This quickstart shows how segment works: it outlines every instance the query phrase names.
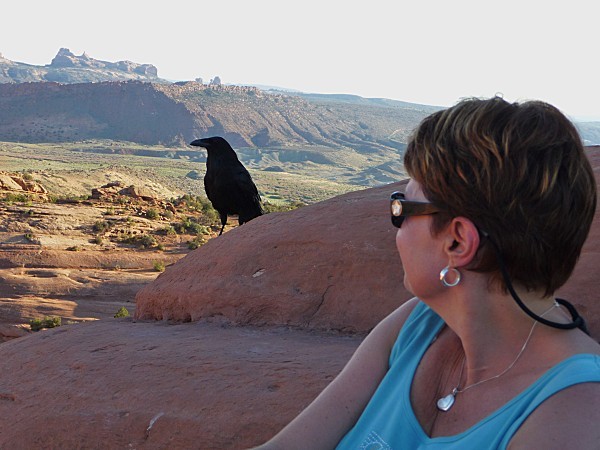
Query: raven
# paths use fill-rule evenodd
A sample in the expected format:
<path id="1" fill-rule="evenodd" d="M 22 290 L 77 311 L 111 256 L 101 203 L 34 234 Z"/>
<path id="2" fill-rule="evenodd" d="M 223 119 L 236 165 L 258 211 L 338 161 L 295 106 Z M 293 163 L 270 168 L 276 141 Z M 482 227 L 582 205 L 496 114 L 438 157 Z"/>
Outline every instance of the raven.
<path id="1" fill-rule="evenodd" d="M 208 153 L 206 165 L 207 169 L 204 179 L 204 185 L 207 196 L 220 216 L 222 226 L 219 235 L 223 232 L 229 214 L 233 215 L 237 214 L 240 225 L 254 218 L 263 214 L 259 193 L 249 173 L 239 160 L 235 152 L 227 141 L 219 136 L 193 140 L 190 145 L 205 148 Z"/>

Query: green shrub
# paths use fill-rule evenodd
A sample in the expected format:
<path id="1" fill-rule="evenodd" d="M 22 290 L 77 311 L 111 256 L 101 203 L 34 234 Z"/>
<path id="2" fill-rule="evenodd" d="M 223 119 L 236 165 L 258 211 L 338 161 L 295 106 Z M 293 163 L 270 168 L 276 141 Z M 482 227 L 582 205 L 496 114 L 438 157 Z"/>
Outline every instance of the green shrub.
<path id="1" fill-rule="evenodd" d="M 4 197 L 3 200 L 8 203 L 14 203 L 16 202 L 27 203 L 31 200 L 30 199 L 28 195 L 23 193 L 17 193 L 7 192 Z"/>
<path id="2" fill-rule="evenodd" d="M 173 200 L 173 204 L 180 207 L 185 205 L 188 211 L 196 211 L 202 214 L 199 220 L 202 224 L 210 226 L 219 223 L 219 214 L 213 207 L 211 202 L 205 196 L 194 196 L 187 194 L 183 196 Z"/>
<path id="3" fill-rule="evenodd" d="M 159 212 L 155 209 L 153 208 L 149 208 L 151 209 L 148 209 L 145 215 L 149 220 L 154 220 L 159 218 L 160 216 Z"/>
<path id="4" fill-rule="evenodd" d="M 220 223 L 220 218 L 219 213 L 211 206 L 202 211 L 203 213 L 203 220 L 210 225 Z"/>
<path id="5" fill-rule="evenodd" d="M 114 318 L 120 318 L 127 317 L 130 315 L 128 310 L 124 307 L 121 307 L 114 316 Z"/>
<path id="6" fill-rule="evenodd" d="M 170 226 L 167 226 L 158 230 L 158 231 L 160 234 L 169 235 L 175 235 L 178 233 L 173 225 L 168 225 Z"/>
<path id="7" fill-rule="evenodd" d="M 110 227 L 110 223 L 107 221 L 96 221 L 93 225 L 93 230 L 98 233 L 107 231 Z"/>
<path id="8" fill-rule="evenodd" d="M 45 328 L 52 328 L 61 326 L 61 318 L 56 316 L 51 317 L 45 317 L 42 319 L 34 319 L 30 320 L 30 326 L 32 331 L 38 331 Z"/>
<path id="9" fill-rule="evenodd" d="M 165 268 L 165 263 L 161 261 L 154 261 L 153 266 L 154 270 L 158 272 L 164 272 Z"/>
<path id="10" fill-rule="evenodd" d="M 200 236 L 196 236 L 195 238 L 188 242 L 188 247 L 190 250 L 194 250 L 206 243 L 206 241 L 204 237 Z"/>
<path id="11" fill-rule="evenodd" d="M 183 220 L 178 228 L 181 233 L 185 232 L 196 235 L 203 234 L 205 235 L 210 234 L 210 229 L 207 225 L 199 223 L 194 217 L 188 217 Z"/>
<path id="12" fill-rule="evenodd" d="M 129 234 L 121 239 L 121 242 L 137 246 L 141 248 L 150 248 L 158 245 L 156 238 L 150 235 L 145 234 L 137 235 L 133 235 Z"/>
<path id="13" fill-rule="evenodd" d="M 150 235 L 144 234 L 139 236 L 137 240 L 137 244 L 140 246 L 144 248 L 150 248 L 158 245 L 158 243 L 155 237 Z"/>

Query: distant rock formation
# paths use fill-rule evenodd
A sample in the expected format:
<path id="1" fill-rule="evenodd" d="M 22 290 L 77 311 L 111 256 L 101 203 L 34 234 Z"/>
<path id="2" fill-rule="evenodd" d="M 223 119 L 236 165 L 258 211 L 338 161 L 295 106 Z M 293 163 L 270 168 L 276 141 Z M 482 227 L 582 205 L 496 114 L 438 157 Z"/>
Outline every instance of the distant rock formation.
<path id="1" fill-rule="evenodd" d="M 77 67 L 93 69 L 110 69 L 128 73 L 135 73 L 147 77 L 154 78 L 158 78 L 158 72 L 156 67 L 150 64 L 140 64 L 129 61 L 120 61 L 113 63 L 94 59 L 88 56 L 85 52 L 80 56 L 76 56 L 68 48 L 61 48 L 52 61 L 49 67 L 54 68 L 66 68 Z"/>
<path id="2" fill-rule="evenodd" d="M 151 64 L 141 64 L 128 61 L 122 61 L 112 62 L 97 60 L 84 53 L 79 56 L 74 55 L 68 48 L 61 48 L 48 66 L 39 66 L 16 62 L 3 58 L 0 54 L 0 83 L 18 83 L 51 81 L 63 83 L 78 83 L 135 80 L 167 83 L 167 81 L 159 78 L 157 68 Z"/>
<path id="3" fill-rule="evenodd" d="M 42 185 L 31 179 L 28 179 L 20 175 L 4 172 L 0 172 L 0 196 L 4 195 L 8 192 L 18 193 L 33 194 L 38 198 L 46 198 L 47 191 Z"/>
<path id="4" fill-rule="evenodd" d="M 216 76 L 216 77 L 210 80 L 209 85 L 221 86 L 220 85 L 222 84 L 221 80 L 219 76 Z"/>
<path id="5" fill-rule="evenodd" d="M 186 145 L 195 138 L 218 135 L 222 136 L 235 147 L 273 147 L 294 150 L 317 146 L 319 150 L 306 152 L 304 157 L 328 158 L 322 147 L 348 148 L 361 153 L 389 154 L 394 160 L 405 145 L 387 137 L 398 128 L 411 130 L 427 113 L 404 107 L 371 107 L 313 103 L 296 96 L 266 93 L 254 87 L 216 84 L 203 84 L 191 81 L 168 84 L 133 81 L 64 84 L 59 79 L 57 83 L 0 83 L 0 141 L 36 142 L 61 142 L 88 139 L 113 139 L 145 144 Z M 74 57 L 64 51 L 57 64 L 88 64 L 80 57 Z M 88 70 L 82 66 L 60 69 L 66 71 Z"/>
<path id="6" fill-rule="evenodd" d="M 115 198 L 119 196 L 126 196 L 150 202 L 157 202 L 159 199 L 156 193 L 149 189 L 142 186 L 134 186 L 136 185 L 125 186 L 119 181 L 106 184 L 99 188 L 93 188 L 91 192 L 91 198 L 99 200 L 110 200 L 114 201 Z"/>

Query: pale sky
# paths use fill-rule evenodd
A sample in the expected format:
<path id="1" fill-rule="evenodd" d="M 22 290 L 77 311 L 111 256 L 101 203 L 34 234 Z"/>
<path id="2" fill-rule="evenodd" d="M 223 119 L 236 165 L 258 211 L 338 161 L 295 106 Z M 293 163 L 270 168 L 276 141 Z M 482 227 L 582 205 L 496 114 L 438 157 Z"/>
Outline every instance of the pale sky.
<path id="1" fill-rule="evenodd" d="M 450 106 L 463 97 L 488 97 L 498 93 L 510 100 L 540 99 L 553 104 L 573 118 L 600 120 L 600 63 L 598 57 L 598 17 L 593 8 L 596 0 L 502 0 L 386 0 L 211 0 L 150 2 L 146 0 L 106 0 L 99 2 L 64 0 L 31 0 L 3 4 L 0 31 L 0 51 L 7 59 L 38 65 L 48 65 L 61 47 L 105 61 L 127 60 L 156 65 L 159 77 L 173 80 L 210 79 L 218 75 L 223 83 L 269 85 L 309 92 L 354 94 L 366 97 L 381 97 L 431 105 Z"/>

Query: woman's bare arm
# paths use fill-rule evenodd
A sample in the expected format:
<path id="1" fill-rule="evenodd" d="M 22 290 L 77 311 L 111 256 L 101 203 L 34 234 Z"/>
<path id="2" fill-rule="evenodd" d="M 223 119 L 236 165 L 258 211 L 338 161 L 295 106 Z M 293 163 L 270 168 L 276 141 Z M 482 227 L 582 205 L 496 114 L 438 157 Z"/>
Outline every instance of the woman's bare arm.
<path id="1" fill-rule="evenodd" d="M 366 406 L 388 369 L 389 355 L 400 330 L 418 300 L 413 298 L 393 312 L 376 326 L 361 344 L 343 370 L 321 393 L 308 407 L 273 438 L 265 444 L 256 448 L 261 450 L 326 449 L 333 449 L 356 421 Z"/>

